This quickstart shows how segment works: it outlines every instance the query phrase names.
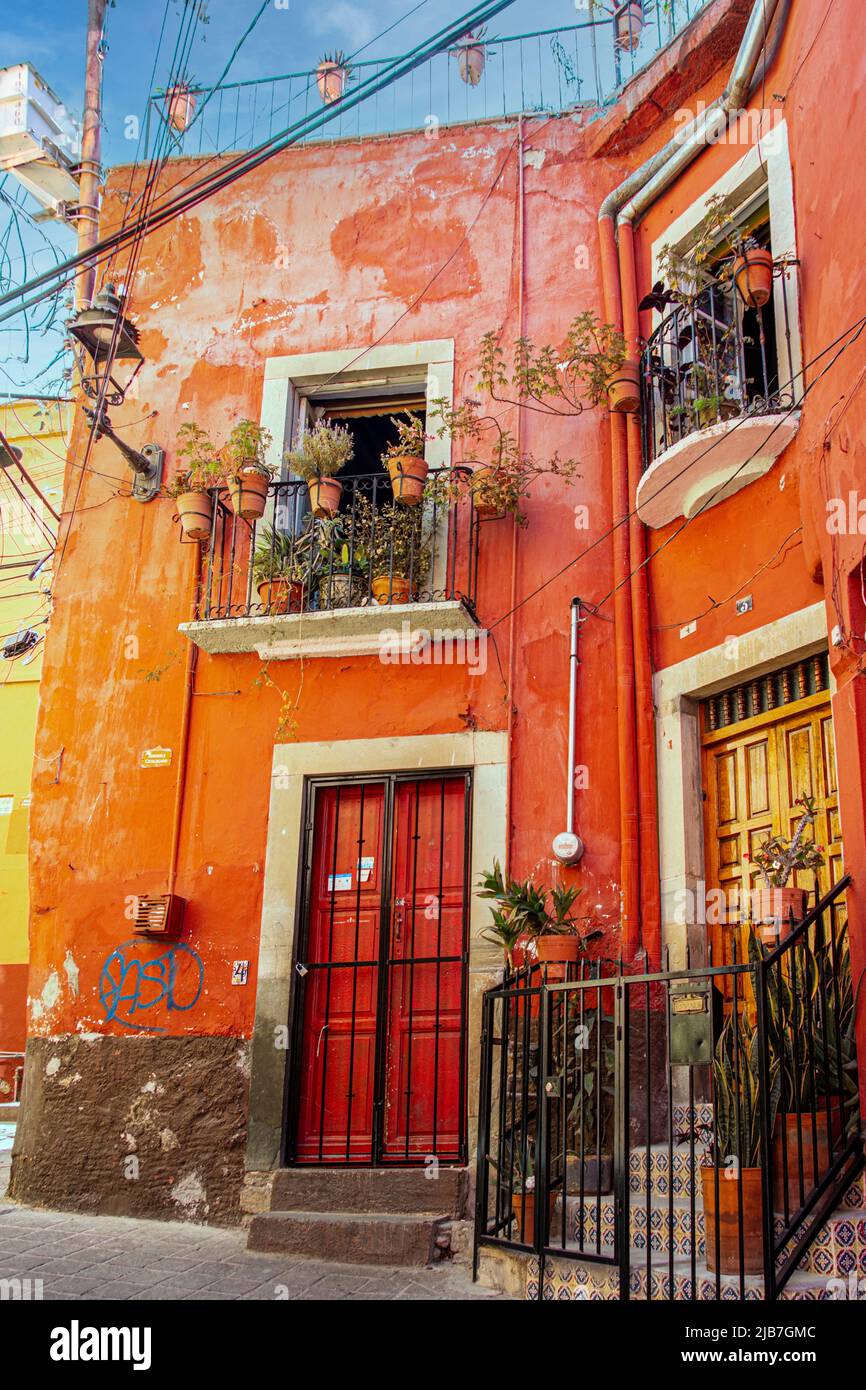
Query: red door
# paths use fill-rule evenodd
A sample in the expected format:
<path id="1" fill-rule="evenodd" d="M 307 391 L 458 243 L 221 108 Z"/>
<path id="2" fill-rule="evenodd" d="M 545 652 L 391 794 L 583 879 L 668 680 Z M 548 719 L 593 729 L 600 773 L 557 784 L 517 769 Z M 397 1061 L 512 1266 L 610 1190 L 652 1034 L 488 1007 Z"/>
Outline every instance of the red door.
<path id="1" fill-rule="evenodd" d="M 464 1161 L 467 818 L 468 777 L 462 773 L 420 779 L 394 778 L 313 787 L 305 891 L 306 928 L 300 953 L 300 1033 L 294 1077 L 294 1134 L 288 1156 L 298 1163 L 421 1163 L 433 1156 L 444 1162 Z"/>

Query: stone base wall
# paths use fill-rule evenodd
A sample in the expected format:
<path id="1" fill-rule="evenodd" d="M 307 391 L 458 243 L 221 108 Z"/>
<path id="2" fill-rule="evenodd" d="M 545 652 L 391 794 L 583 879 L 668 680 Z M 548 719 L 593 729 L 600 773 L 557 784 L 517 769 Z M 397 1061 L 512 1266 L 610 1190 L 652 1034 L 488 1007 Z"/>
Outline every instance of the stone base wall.
<path id="1" fill-rule="evenodd" d="M 13 1153 L 9 1196 L 27 1203 L 80 1212 L 184 1220 L 226 1225 L 239 1224 L 247 1122 L 249 1042 L 234 1037 L 66 1037 L 28 1040 L 21 1112 Z"/>

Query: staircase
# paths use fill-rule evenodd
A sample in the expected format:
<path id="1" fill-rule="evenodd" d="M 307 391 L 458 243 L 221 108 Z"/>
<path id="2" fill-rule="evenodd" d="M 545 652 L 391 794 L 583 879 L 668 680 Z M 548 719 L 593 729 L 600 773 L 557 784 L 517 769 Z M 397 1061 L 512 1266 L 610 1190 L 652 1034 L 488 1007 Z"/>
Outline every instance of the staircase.
<path id="1" fill-rule="evenodd" d="M 704 1219 L 699 1177 L 694 1193 L 689 1145 L 652 1145 L 649 1151 L 649 1183 L 646 1147 L 630 1153 L 630 1263 L 629 1296 L 636 1300 L 715 1301 L 720 1295 L 723 1300 L 763 1300 L 763 1277 L 745 1276 L 742 1293 L 739 1276 L 722 1276 L 718 1284 L 716 1274 L 707 1270 Z M 780 1295 L 781 1300 L 825 1300 L 851 1297 L 856 1280 L 866 1280 L 866 1174 L 861 1171 L 848 1187 L 841 1202 L 824 1224 Z M 565 1248 L 574 1252 L 573 1256 L 546 1258 L 541 1296 L 545 1300 L 615 1300 L 619 1298 L 619 1270 L 578 1257 L 581 1249 L 613 1256 L 614 1196 L 583 1197 L 566 1197 Z M 530 1256 L 525 1265 L 525 1298 L 539 1298 L 539 1260 Z M 558 1198 L 551 1221 L 550 1245 L 562 1244 L 562 1199 Z"/>
<path id="2" fill-rule="evenodd" d="M 463 1234 L 467 1183 L 466 1169 L 442 1167 L 434 1177 L 425 1168 L 383 1169 L 302 1168 L 277 1170 L 270 1189 L 269 1210 L 254 1215 L 249 1228 L 248 1249 L 292 1255 L 348 1264 L 395 1266 L 424 1266 L 450 1257 Z"/>

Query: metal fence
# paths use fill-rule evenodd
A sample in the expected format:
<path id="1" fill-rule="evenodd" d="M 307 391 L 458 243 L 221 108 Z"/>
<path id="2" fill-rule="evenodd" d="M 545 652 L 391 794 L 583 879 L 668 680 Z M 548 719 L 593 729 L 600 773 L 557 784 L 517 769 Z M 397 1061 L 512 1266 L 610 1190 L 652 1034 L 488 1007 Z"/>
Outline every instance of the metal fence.
<path id="1" fill-rule="evenodd" d="M 714 280 L 699 294 L 669 312 L 649 338 L 641 358 L 642 427 L 644 467 L 686 436 L 722 421 L 783 411 L 794 406 L 802 389 L 795 375 L 792 340 L 791 278 L 796 272 L 796 265 L 785 259 L 775 263 L 773 282 L 777 292 L 765 308 L 746 308 L 731 277 Z"/>
<path id="2" fill-rule="evenodd" d="M 747 960 L 720 965 L 628 975 L 609 961 L 565 967 L 527 968 L 484 996 L 476 1206 L 476 1256 L 487 1245 L 521 1250 L 538 1261 L 537 1298 L 556 1297 L 551 1270 L 570 1266 L 575 1296 L 681 1300 L 778 1297 L 807 1255 L 827 1217 L 863 1167 L 854 1036 L 854 1008 L 844 906 L 845 877 L 775 945 L 754 925 Z"/>
<path id="3" fill-rule="evenodd" d="M 563 112 L 580 106 L 599 107 L 614 101 L 622 86 L 707 5 L 711 0 L 643 0 L 644 21 L 638 33 L 628 4 L 582 0 L 575 7 L 595 16 L 577 24 L 525 34 L 484 38 L 484 70 L 476 83 L 462 79 L 457 51 L 442 52 L 350 110 L 339 112 L 323 128 L 304 135 L 304 141 L 354 138 L 420 129 L 434 135 L 441 124 L 494 119 L 522 112 Z M 249 149 L 324 111 L 315 68 L 252 81 L 192 87 L 196 107 L 185 130 L 171 130 L 169 153 L 176 157 Z M 150 154 L 167 120 L 168 97 L 162 90 L 151 95 L 146 115 L 145 158 Z M 353 63 L 346 95 L 351 95 L 353 83 L 384 75 L 395 59 L 384 58 Z"/>
<path id="4" fill-rule="evenodd" d="M 413 507 L 397 501 L 385 471 L 345 479 L 338 511 L 332 516 L 315 516 L 311 511 L 307 484 L 297 479 L 270 483 L 266 514 L 257 522 L 242 519 L 219 489 L 213 491 L 213 517 L 205 549 L 198 617 L 203 620 L 262 616 L 425 601 L 461 601 L 474 613 L 477 582 L 479 519 L 470 491 L 471 469 L 458 467 L 429 470 L 423 501 Z"/>

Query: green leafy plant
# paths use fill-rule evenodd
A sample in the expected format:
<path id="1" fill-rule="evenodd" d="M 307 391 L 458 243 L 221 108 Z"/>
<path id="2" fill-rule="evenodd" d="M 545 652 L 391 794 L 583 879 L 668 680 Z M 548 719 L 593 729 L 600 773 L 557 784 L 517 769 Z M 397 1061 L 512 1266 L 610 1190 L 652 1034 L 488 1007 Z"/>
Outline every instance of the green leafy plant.
<path id="1" fill-rule="evenodd" d="M 566 1013 L 567 1023 L 559 1023 L 554 1039 L 557 1055 L 562 1057 L 562 1066 L 571 1075 L 574 1097 L 565 1119 L 567 1152 L 578 1155 L 608 1154 L 612 1153 L 615 1104 L 615 1070 L 614 1019 L 596 1010 L 571 1010 Z M 566 1060 L 568 1051 L 575 1055 Z"/>
<path id="2" fill-rule="evenodd" d="M 220 485 L 223 480 L 224 468 L 218 452 L 209 435 L 194 422 L 188 421 L 179 428 L 177 454 L 179 459 L 183 460 L 183 466 L 177 471 L 166 489 L 167 495 L 176 498 L 191 492 L 206 491 Z"/>
<path id="3" fill-rule="evenodd" d="M 426 531 L 422 507 L 408 508 L 391 501 L 376 509 L 366 496 L 358 495 L 351 524 L 355 552 L 360 569 L 374 579 L 391 575 L 410 581 L 417 586 L 422 585 L 430 570 L 432 537 Z"/>
<path id="4" fill-rule="evenodd" d="M 253 469 L 269 478 L 273 476 L 273 468 L 266 462 L 265 451 L 270 446 L 272 438 L 270 432 L 250 419 L 242 419 L 233 428 L 221 452 L 226 477 L 235 478 L 244 469 Z"/>
<path id="5" fill-rule="evenodd" d="M 491 908 L 492 924 L 483 934 L 485 939 L 503 947 L 508 959 L 509 967 L 513 969 L 513 949 L 522 938 L 531 943 L 541 936 L 554 935 L 578 936 L 583 945 L 603 934 L 592 917 L 576 918 L 572 909 L 583 889 L 575 887 L 556 886 L 551 889 L 536 885 L 532 879 L 518 880 L 505 875 L 499 861 L 494 861 L 493 869 L 483 872 L 477 886 L 478 897 L 497 903 Z"/>
<path id="6" fill-rule="evenodd" d="M 313 535 L 312 528 L 298 536 L 282 531 L 277 531 L 265 524 L 253 558 L 253 581 L 256 586 L 276 580 L 286 580 L 293 583 L 306 583 L 316 571 L 316 553 L 313 547 Z"/>
<path id="7" fill-rule="evenodd" d="M 354 442 L 350 431 L 342 426 L 329 424 L 323 420 L 318 420 L 312 430 L 299 431 L 294 449 L 286 451 L 285 458 L 291 471 L 307 481 L 318 478 L 335 476 L 354 457 Z"/>
<path id="8" fill-rule="evenodd" d="M 815 844 L 814 839 L 803 839 L 805 830 L 815 822 L 816 812 L 814 797 L 802 796 L 796 803 L 804 808 L 791 839 L 781 835 L 777 835 L 766 838 L 752 857 L 768 887 L 780 888 L 785 886 L 793 872 L 799 870 L 816 870 L 824 865 L 825 859 L 822 847 Z"/>
<path id="9" fill-rule="evenodd" d="M 733 1158 L 740 1169 L 762 1167 L 761 1088 L 758 1034 L 743 1010 L 728 1013 L 716 1043 L 713 1060 L 714 1125 L 701 1123 L 678 1134 L 678 1143 L 693 1134 L 703 1143 L 706 1163 L 724 1169 Z M 781 1097 L 781 1068 L 777 1061 L 770 1066 L 769 1116 L 771 1130 Z"/>

